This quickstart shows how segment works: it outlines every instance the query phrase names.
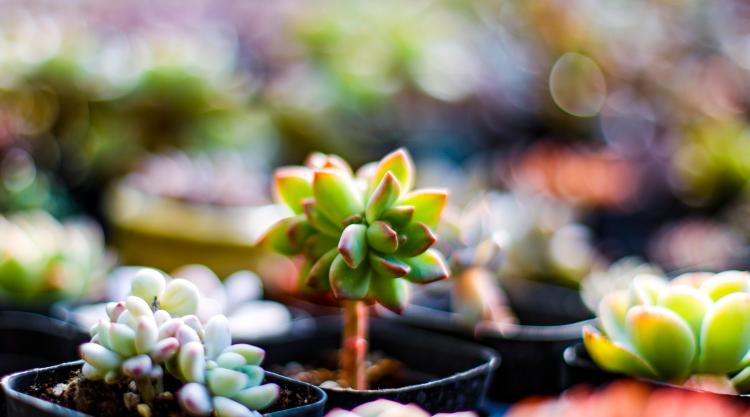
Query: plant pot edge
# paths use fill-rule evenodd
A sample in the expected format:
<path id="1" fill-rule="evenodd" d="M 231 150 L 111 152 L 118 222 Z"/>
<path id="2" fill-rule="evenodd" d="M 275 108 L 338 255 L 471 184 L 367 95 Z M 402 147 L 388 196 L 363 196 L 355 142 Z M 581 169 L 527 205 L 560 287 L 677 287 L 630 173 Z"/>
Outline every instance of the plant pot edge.
<path id="1" fill-rule="evenodd" d="M 0 415 L 11 417 L 7 411 L 8 403 L 13 402 L 23 403 L 46 413 L 69 417 L 92 417 L 91 415 L 56 404 L 33 396 L 20 391 L 11 386 L 14 380 L 28 374 L 45 372 L 65 367 L 77 367 L 83 364 L 82 360 L 67 362 L 43 368 L 38 368 L 17 372 L 3 377 L 0 381 L 2 392 Z M 268 371 L 263 371 L 275 379 L 310 388 L 318 397 L 315 402 L 296 407 L 263 414 L 266 417 L 284 417 L 288 415 L 299 415 L 300 412 L 309 411 L 311 416 L 322 416 L 324 408 L 328 398 L 327 393 L 319 387 Z"/>

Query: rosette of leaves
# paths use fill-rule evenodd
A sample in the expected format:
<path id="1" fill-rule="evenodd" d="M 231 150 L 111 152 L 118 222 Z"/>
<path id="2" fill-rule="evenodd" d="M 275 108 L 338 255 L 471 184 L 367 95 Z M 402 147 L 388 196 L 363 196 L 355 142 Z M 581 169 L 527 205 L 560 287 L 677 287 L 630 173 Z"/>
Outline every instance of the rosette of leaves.
<path id="1" fill-rule="evenodd" d="M 635 278 L 628 289 L 610 293 L 599 303 L 598 316 L 600 332 L 588 326 L 583 330 L 584 343 L 594 361 L 603 369 L 614 372 L 666 381 L 723 392 L 750 392 L 750 272 L 726 271 L 717 274 L 707 273 L 693 273 L 680 276 L 669 282 L 654 275 L 642 275 Z"/>
<path id="2" fill-rule="evenodd" d="M 275 172 L 275 193 L 278 199 L 292 210 L 294 215 L 273 225 L 261 239 L 261 243 L 285 255 L 304 255 L 305 264 L 301 271 L 300 281 L 303 286 L 320 291 L 331 291 L 336 298 L 347 300 L 373 299 L 394 312 L 401 312 L 408 301 L 408 283 L 423 284 L 447 278 L 448 270 L 441 254 L 431 247 L 438 241 L 434 231 L 447 201 L 447 194 L 444 190 L 430 189 L 411 190 L 414 180 L 414 165 L 407 151 L 401 148 L 377 162 L 366 164 L 354 174 L 349 165 L 339 157 L 332 155 L 314 154 L 309 157 L 305 166 L 283 167 Z"/>
<path id="3" fill-rule="evenodd" d="M 176 394 L 179 405 L 192 416 L 245 417 L 260 415 L 254 410 L 265 408 L 274 402 L 280 393 L 276 384 L 262 384 L 265 374 L 260 365 L 265 355 L 263 350 L 254 346 L 243 344 L 232 345 L 229 323 L 225 316 L 213 316 L 204 326 L 195 314 L 200 300 L 200 294 L 194 285 L 184 279 L 174 279 L 168 283 L 161 273 L 152 269 L 143 269 L 134 278 L 129 296 L 124 301 L 107 304 L 107 318 L 91 327 L 92 340 L 80 346 L 80 354 L 83 360 L 82 375 L 88 380 L 102 380 L 107 383 L 133 381 L 138 391 L 126 393 L 123 398 L 125 408 L 137 411 L 140 416 L 149 417 L 155 399 L 171 396 L 165 392 L 164 373 L 184 383 Z"/>
<path id="4" fill-rule="evenodd" d="M 68 220 L 60 222 L 44 211 L 28 211 L 0 217 L 0 291 L 15 300 L 43 302 L 83 295 L 95 281 L 103 277 L 109 265 L 101 229 L 93 222 L 81 220 Z"/>

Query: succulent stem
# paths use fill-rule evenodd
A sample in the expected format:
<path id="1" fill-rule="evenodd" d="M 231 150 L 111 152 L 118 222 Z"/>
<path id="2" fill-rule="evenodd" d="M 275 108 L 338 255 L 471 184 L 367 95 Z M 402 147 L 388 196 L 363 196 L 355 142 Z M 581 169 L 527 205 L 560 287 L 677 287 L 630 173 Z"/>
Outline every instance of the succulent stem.
<path id="1" fill-rule="evenodd" d="M 143 375 L 135 378 L 136 385 L 139 393 L 143 402 L 147 404 L 151 404 L 154 398 L 155 394 L 154 388 L 151 379 L 148 375 Z"/>
<path id="2" fill-rule="evenodd" d="M 369 312 L 368 307 L 364 301 L 356 300 L 347 300 L 343 302 L 344 312 L 342 339 L 342 348 L 340 356 L 341 368 L 344 380 L 349 387 L 360 390 L 367 389 L 367 383 L 365 363 L 368 349 L 368 326 Z"/>

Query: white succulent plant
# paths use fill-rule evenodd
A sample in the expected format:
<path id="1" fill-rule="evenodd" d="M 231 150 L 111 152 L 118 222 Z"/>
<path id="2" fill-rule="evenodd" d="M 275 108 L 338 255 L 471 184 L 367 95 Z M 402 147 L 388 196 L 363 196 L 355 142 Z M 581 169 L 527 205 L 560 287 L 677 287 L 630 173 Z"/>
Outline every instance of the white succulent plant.
<path id="1" fill-rule="evenodd" d="M 92 340 L 80 346 L 80 354 L 84 362 L 82 373 L 87 379 L 104 381 L 110 383 L 130 379 L 135 381 L 139 394 L 138 412 L 147 417 L 150 413 L 149 406 L 155 397 L 164 391 L 163 379 L 165 371 L 185 384 L 177 394 L 179 404 L 191 414 L 203 416 L 214 414 L 218 417 L 241 417 L 258 415 L 257 410 L 271 405 L 279 395 L 279 387 L 274 384 L 262 384 L 265 374 L 260 365 L 265 353 L 262 349 L 246 344 L 232 345 L 228 320 L 223 315 L 214 316 L 204 326 L 195 314 L 199 306 L 200 295 L 194 284 L 182 279 L 174 279 L 167 284 L 165 276 L 156 270 L 143 268 L 133 279 L 130 294 L 125 301 L 107 304 L 108 319 L 102 319 L 91 328 Z"/>

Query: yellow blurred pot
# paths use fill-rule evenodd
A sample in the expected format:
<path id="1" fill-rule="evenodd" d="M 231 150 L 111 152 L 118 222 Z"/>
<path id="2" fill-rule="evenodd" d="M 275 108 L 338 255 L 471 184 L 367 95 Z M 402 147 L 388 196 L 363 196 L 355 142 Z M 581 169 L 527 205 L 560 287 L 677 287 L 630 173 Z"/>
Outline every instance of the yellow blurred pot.
<path id="1" fill-rule="evenodd" d="M 143 265 L 170 271 L 187 264 L 203 264 L 223 277 L 237 271 L 249 269 L 259 271 L 274 269 L 271 265 L 281 261 L 279 257 L 256 247 L 254 243 L 262 232 L 275 221 L 290 215 L 285 207 L 278 205 L 231 207 L 193 203 L 181 200 L 148 194 L 122 182 L 112 189 L 107 198 L 106 215 L 113 228 L 115 242 L 124 264 Z"/>

